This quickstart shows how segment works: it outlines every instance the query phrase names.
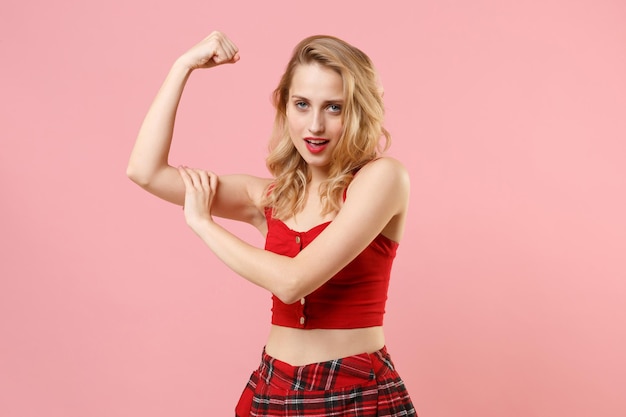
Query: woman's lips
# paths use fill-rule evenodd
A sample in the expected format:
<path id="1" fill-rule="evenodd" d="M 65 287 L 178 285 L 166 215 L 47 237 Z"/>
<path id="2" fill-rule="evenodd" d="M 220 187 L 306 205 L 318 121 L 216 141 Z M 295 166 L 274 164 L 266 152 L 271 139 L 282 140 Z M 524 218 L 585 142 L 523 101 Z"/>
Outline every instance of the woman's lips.
<path id="1" fill-rule="evenodd" d="M 310 137 L 304 139 L 307 149 L 312 153 L 319 153 L 323 151 L 327 146 L 330 141 L 328 139 L 318 138 L 310 138 Z"/>

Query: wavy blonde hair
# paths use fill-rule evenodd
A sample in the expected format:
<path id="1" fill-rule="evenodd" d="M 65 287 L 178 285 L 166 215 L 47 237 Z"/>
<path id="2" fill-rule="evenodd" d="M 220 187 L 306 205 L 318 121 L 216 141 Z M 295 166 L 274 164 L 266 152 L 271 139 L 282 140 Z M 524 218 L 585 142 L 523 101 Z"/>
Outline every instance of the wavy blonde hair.
<path id="1" fill-rule="evenodd" d="M 356 171 L 369 162 L 378 157 L 381 151 L 381 139 L 384 135 L 385 141 L 382 152 L 389 147 L 391 138 L 389 133 L 383 126 L 384 107 L 382 97 L 382 91 L 376 71 L 369 57 L 359 49 L 336 37 L 319 35 L 305 38 L 295 48 L 286 70 L 273 94 L 273 103 L 276 109 L 275 121 L 266 164 L 274 179 L 265 194 L 264 205 L 272 208 L 274 217 L 281 219 L 289 218 L 302 210 L 306 200 L 307 185 L 311 178 L 308 166 L 295 148 L 288 132 L 286 111 L 290 86 L 296 69 L 299 65 L 318 64 L 335 71 L 342 77 L 344 102 L 342 109 L 342 131 L 338 143 L 331 156 L 329 178 L 320 185 L 319 193 L 322 204 L 322 215 L 338 211 L 343 198 L 343 192 L 352 180 Z"/>

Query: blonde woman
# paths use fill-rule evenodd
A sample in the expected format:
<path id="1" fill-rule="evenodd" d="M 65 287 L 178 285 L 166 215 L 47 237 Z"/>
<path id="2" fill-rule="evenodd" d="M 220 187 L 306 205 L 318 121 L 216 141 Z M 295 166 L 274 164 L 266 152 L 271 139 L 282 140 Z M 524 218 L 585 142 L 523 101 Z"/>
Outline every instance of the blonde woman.
<path id="1" fill-rule="evenodd" d="M 221 32 L 214 32 L 177 59 L 144 119 L 129 161 L 128 176 L 148 192 L 183 207 L 186 222 L 216 256 L 240 276 L 273 293 L 272 324 L 259 368 L 254 371 L 236 407 L 236 416 L 413 416 L 416 412 L 386 349 L 382 324 L 392 263 L 403 234 L 409 198 L 409 180 L 406 170 L 398 160 L 379 155 L 381 138 L 388 146 L 389 136 L 383 125 L 383 100 L 377 74 L 369 58 L 360 50 L 333 36 L 312 36 L 298 43 L 274 94 L 276 117 L 267 164 L 271 178 L 240 175 L 216 175 L 207 170 L 169 166 L 168 159 L 176 111 L 188 76 L 195 70 L 239 61 L 238 47 Z M 267 238 L 264 250 L 247 244 L 215 222 L 214 216 L 248 222 Z"/>

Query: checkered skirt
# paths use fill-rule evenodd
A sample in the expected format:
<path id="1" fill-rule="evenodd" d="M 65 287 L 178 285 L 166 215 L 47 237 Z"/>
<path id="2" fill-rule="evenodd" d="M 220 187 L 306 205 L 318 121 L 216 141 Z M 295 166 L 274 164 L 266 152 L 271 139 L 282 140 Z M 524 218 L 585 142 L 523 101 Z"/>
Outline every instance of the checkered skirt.
<path id="1" fill-rule="evenodd" d="M 304 417 L 308 416 L 363 417 L 416 417 L 417 415 L 403 382 L 396 371 L 387 351 L 383 349 L 370 354 L 365 353 L 330 361 L 300 366 L 292 366 L 276 359 L 263 352 L 260 366 L 251 376 L 236 407 L 236 417 Z"/>

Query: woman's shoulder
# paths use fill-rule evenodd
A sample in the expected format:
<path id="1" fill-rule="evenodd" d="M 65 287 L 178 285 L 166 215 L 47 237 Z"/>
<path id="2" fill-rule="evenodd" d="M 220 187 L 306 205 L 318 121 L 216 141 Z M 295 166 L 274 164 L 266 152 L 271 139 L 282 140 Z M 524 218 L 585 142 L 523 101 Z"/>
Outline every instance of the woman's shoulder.
<path id="1" fill-rule="evenodd" d="M 369 179 L 373 179 L 375 178 L 395 182 L 399 181 L 408 183 L 409 179 L 408 171 L 402 162 L 390 156 L 381 156 L 369 162 L 360 169 L 355 177 L 354 181 L 364 178 Z"/>
<path id="2" fill-rule="evenodd" d="M 410 186 L 409 175 L 407 170 L 403 163 L 393 157 L 383 156 L 369 162 L 360 169 L 346 190 L 346 198 L 352 189 L 361 189 L 368 194 L 373 190 L 376 190 L 376 194 L 381 198 L 397 198 L 404 200 L 409 194 Z"/>
<path id="3" fill-rule="evenodd" d="M 408 172 L 403 163 L 392 157 L 384 156 L 367 163 L 355 176 L 347 190 L 344 209 L 352 210 L 350 213 L 359 212 L 359 216 L 364 216 L 373 224 L 386 218 L 387 223 L 378 230 L 382 235 L 395 242 L 400 242 L 403 234 L 404 224 L 408 210 L 408 206 L 410 194 L 410 185 Z M 350 217 L 355 217 L 351 213 Z"/>

